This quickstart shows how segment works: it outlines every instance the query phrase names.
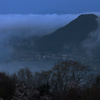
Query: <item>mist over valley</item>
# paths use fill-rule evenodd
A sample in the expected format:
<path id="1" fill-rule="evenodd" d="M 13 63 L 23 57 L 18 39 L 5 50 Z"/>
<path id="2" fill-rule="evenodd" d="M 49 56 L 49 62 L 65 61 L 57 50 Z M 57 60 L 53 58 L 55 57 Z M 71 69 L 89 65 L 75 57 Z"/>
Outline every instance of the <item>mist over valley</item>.
<path id="1" fill-rule="evenodd" d="M 6 63 L 7 65 L 7 69 L 15 70 L 15 71 L 22 67 L 28 67 L 32 69 L 37 71 L 37 69 L 41 70 L 43 69 L 47 69 L 54 66 L 53 65 L 54 63 L 59 61 L 72 60 L 82 61 L 82 62 L 93 65 L 94 64 L 99 65 L 100 56 L 99 55 L 100 45 L 99 47 L 100 38 L 99 34 L 100 30 L 100 18 L 99 13 L 86 13 L 82 14 L 71 14 L 59 15 L 55 14 L 49 15 L 50 14 L 45 15 L 41 15 L 41 14 L 37 15 L 33 14 L 29 15 L 15 15 L 17 14 L 0 15 L 0 21 L 1 19 L 0 28 L 0 59 L 1 65 L 0 63 L 1 70 L 5 70 L 6 68 Z M 41 66 L 45 61 L 47 68 L 42 66 L 41 67 L 36 63 L 38 62 Z M 49 64 L 47 63 L 50 62 Z"/>

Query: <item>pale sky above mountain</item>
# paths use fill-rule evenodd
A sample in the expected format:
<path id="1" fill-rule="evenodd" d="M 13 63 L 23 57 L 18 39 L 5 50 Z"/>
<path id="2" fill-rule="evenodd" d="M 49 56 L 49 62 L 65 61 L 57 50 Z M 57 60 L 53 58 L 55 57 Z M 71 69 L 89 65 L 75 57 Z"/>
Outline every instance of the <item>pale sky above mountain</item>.
<path id="1" fill-rule="evenodd" d="M 0 14 L 31 14 L 29 13 L 36 14 L 50 14 L 54 13 L 59 14 L 66 14 L 64 13 L 70 14 L 68 13 L 73 14 L 79 13 L 90 12 L 100 12 L 100 0 L 0 0 Z"/>

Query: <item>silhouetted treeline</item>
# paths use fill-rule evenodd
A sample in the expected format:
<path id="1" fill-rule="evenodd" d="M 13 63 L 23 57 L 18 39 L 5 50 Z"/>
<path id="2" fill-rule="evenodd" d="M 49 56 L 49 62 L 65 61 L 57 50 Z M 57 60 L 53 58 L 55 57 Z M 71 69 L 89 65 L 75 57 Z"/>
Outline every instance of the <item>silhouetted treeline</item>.
<path id="1" fill-rule="evenodd" d="M 17 73 L 12 74 L 12 75 L 5 72 L 0 72 L 0 97 L 4 100 L 100 100 L 100 74 L 94 75 L 94 73 L 91 73 L 91 71 L 93 67 L 74 61 L 66 61 L 55 64 L 54 66 L 51 70 L 32 73 L 28 68 L 24 68 L 20 69 Z"/>

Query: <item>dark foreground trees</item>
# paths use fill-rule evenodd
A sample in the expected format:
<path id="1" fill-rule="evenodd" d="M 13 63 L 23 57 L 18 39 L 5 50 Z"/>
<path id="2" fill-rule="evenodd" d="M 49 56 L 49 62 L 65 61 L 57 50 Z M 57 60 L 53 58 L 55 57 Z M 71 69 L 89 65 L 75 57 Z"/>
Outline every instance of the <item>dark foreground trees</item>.
<path id="1" fill-rule="evenodd" d="M 54 65 L 54 66 L 51 70 L 47 71 L 43 71 L 34 73 L 34 74 L 27 68 L 21 69 L 16 73 L 12 74 L 14 75 L 9 75 L 3 72 L 0 73 L 0 97 L 6 100 L 100 100 L 100 75 L 98 75 L 94 77 L 91 76 L 94 76 L 88 73 L 91 73 L 92 67 L 90 66 L 85 65 L 75 61 L 63 61 L 65 62 L 60 62 Z M 89 83 L 89 78 L 91 78 L 92 82 L 90 81 Z"/>
<path id="2" fill-rule="evenodd" d="M 5 74 L 7 73 L 1 72 L 0 73 L 0 97 L 1 97 L 5 100 L 11 100 L 11 99 L 15 92 L 15 84 L 16 84 L 14 79 L 10 78 L 9 75 Z"/>

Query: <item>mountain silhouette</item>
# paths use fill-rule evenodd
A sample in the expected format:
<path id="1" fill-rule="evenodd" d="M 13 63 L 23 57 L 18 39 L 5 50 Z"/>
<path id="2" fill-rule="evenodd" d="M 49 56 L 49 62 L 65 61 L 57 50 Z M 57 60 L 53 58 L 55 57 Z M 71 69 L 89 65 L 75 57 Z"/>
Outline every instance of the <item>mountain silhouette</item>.
<path id="1" fill-rule="evenodd" d="M 97 16 L 93 14 L 83 14 L 81 15 L 77 18 L 68 24 L 66 26 L 62 27 L 54 32 L 48 35 L 44 36 L 40 38 L 35 41 L 34 49 L 37 51 L 42 52 L 60 52 L 64 50 L 64 48 L 68 48 L 70 51 L 75 45 L 78 48 L 82 42 L 83 41 L 88 37 L 90 33 L 96 30 L 97 30 L 98 27 Z M 72 48 L 70 49 L 69 48 L 70 46 Z"/>

